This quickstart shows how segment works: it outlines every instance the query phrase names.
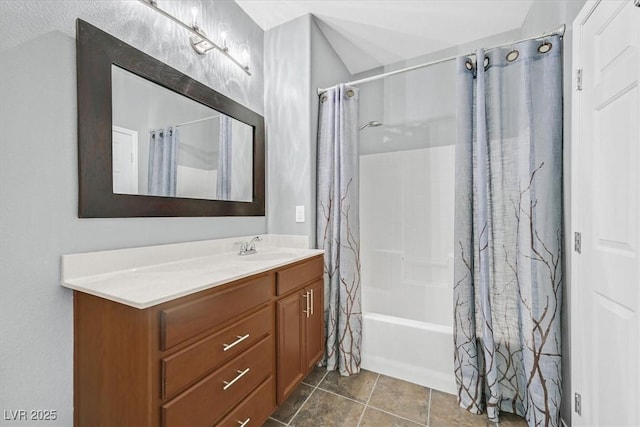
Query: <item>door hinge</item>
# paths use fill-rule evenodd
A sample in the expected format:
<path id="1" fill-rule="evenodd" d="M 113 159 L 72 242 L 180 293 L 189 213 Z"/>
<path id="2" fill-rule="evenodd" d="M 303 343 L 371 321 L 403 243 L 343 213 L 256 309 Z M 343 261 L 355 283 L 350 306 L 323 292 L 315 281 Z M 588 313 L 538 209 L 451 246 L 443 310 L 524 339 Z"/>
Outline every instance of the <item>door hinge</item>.
<path id="1" fill-rule="evenodd" d="M 579 415 L 581 415 L 581 395 L 577 393 L 575 393 L 574 398 L 574 411 Z"/>
<path id="2" fill-rule="evenodd" d="M 580 253 L 581 253 L 581 233 L 579 232 L 575 232 L 574 235 L 574 248 L 575 252 Z"/>
<path id="3" fill-rule="evenodd" d="M 582 69 L 577 69 L 576 72 L 576 90 L 582 91 L 582 81 L 583 77 L 582 76 Z"/>

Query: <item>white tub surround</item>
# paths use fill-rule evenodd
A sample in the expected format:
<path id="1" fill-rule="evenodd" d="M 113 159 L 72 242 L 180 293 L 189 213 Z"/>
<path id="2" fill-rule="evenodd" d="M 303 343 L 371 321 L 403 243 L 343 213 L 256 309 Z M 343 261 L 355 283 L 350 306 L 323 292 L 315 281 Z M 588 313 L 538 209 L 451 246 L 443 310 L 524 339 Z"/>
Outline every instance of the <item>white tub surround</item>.
<path id="1" fill-rule="evenodd" d="M 453 362 L 453 327 L 429 323 L 376 313 L 364 312 L 363 317 L 362 368 L 383 374 L 454 395 L 456 391 Z"/>
<path id="2" fill-rule="evenodd" d="M 137 308 L 142 309 L 198 292 L 321 254 L 323 250 L 309 249 L 307 236 L 262 235 L 262 241 L 256 242 L 257 254 L 238 256 L 239 247 L 235 242 L 247 242 L 256 236 L 242 236 L 230 238 L 105 251 L 62 255 L 61 282 L 62 286 Z"/>

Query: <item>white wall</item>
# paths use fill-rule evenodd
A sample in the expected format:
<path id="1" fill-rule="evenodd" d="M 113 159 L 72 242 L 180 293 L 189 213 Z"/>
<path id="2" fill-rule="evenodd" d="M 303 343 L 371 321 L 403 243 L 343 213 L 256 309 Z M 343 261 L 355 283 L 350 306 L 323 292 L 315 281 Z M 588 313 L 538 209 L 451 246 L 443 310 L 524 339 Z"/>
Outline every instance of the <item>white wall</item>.
<path id="1" fill-rule="evenodd" d="M 222 1 L 202 2 L 190 1 L 161 3 L 187 19 L 194 4 L 204 7 L 202 26 L 211 33 L 219 20 L 228 20 L 235 39 L 250 42 L 252 77 L 227 64 L 219 55 L 197 56 L 192 50 L 183 31 L 139 2 L 93 1 L 26 0 L 0 2 L 0 343 L 0 410 L 45 409 L 58 411 L 58 421 L 47 425 L 71 426 L 73 407 L 72 292 L 60 286 L 60 258 L 61 254 L 265 233 L 266 218 L 157 218 L 135 219 L 77 219 L 77 149 L 75 31 L 75 18 L 80 17 L 197 79 L 259 113 L 263 114 L 263 31 L 233 2 Z M 20 425 L 40 425 L 44 422 L 20 422 Z"/>

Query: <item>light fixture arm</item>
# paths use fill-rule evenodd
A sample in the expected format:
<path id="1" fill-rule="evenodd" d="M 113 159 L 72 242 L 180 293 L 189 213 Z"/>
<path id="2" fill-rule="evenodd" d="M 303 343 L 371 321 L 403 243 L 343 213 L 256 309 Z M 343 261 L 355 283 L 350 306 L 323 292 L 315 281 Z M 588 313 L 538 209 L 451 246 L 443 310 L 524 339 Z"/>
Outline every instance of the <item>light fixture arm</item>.
<path id="1" fill-rule="evenodd" d="M 190 32 L 192 36 L 202 40 L 196 44 L 203 46 L 202 51 L 203 54 L 212 49 L 216 49 L 244 71 L 247 75 L 251 75 L 248 65 L 243 64 L 232 56 L 227 49 L 221 47 L 207 37 L 199 27 L 191 27 L 172 15 L 166 12 L 157 6 L 157 0 L 137 0 L 169 19 L 183 28 Z M 199 54 L 201 50 L 197 50 Z"/>

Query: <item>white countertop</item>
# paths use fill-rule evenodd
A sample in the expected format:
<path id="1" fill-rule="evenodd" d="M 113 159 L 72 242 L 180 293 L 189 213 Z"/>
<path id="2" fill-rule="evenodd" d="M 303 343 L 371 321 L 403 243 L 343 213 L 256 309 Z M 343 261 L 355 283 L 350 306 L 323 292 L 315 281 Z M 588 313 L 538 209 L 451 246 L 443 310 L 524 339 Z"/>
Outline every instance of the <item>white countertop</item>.
<path id="1" fill-rule="evenodd" d="M 239 256 L 233 242 L 250 240 L 253 236 L 137 248 L 67 255 L 62 255 L 62 286 L 111 300 L 137 308 L 143 309 L 184 296 L 321 254 L 322 250 L 306 249 L 306 238 L 298 236 L 287 236 L 265 235 L 262 242 L 256 242 L 257 254 Z"/>

